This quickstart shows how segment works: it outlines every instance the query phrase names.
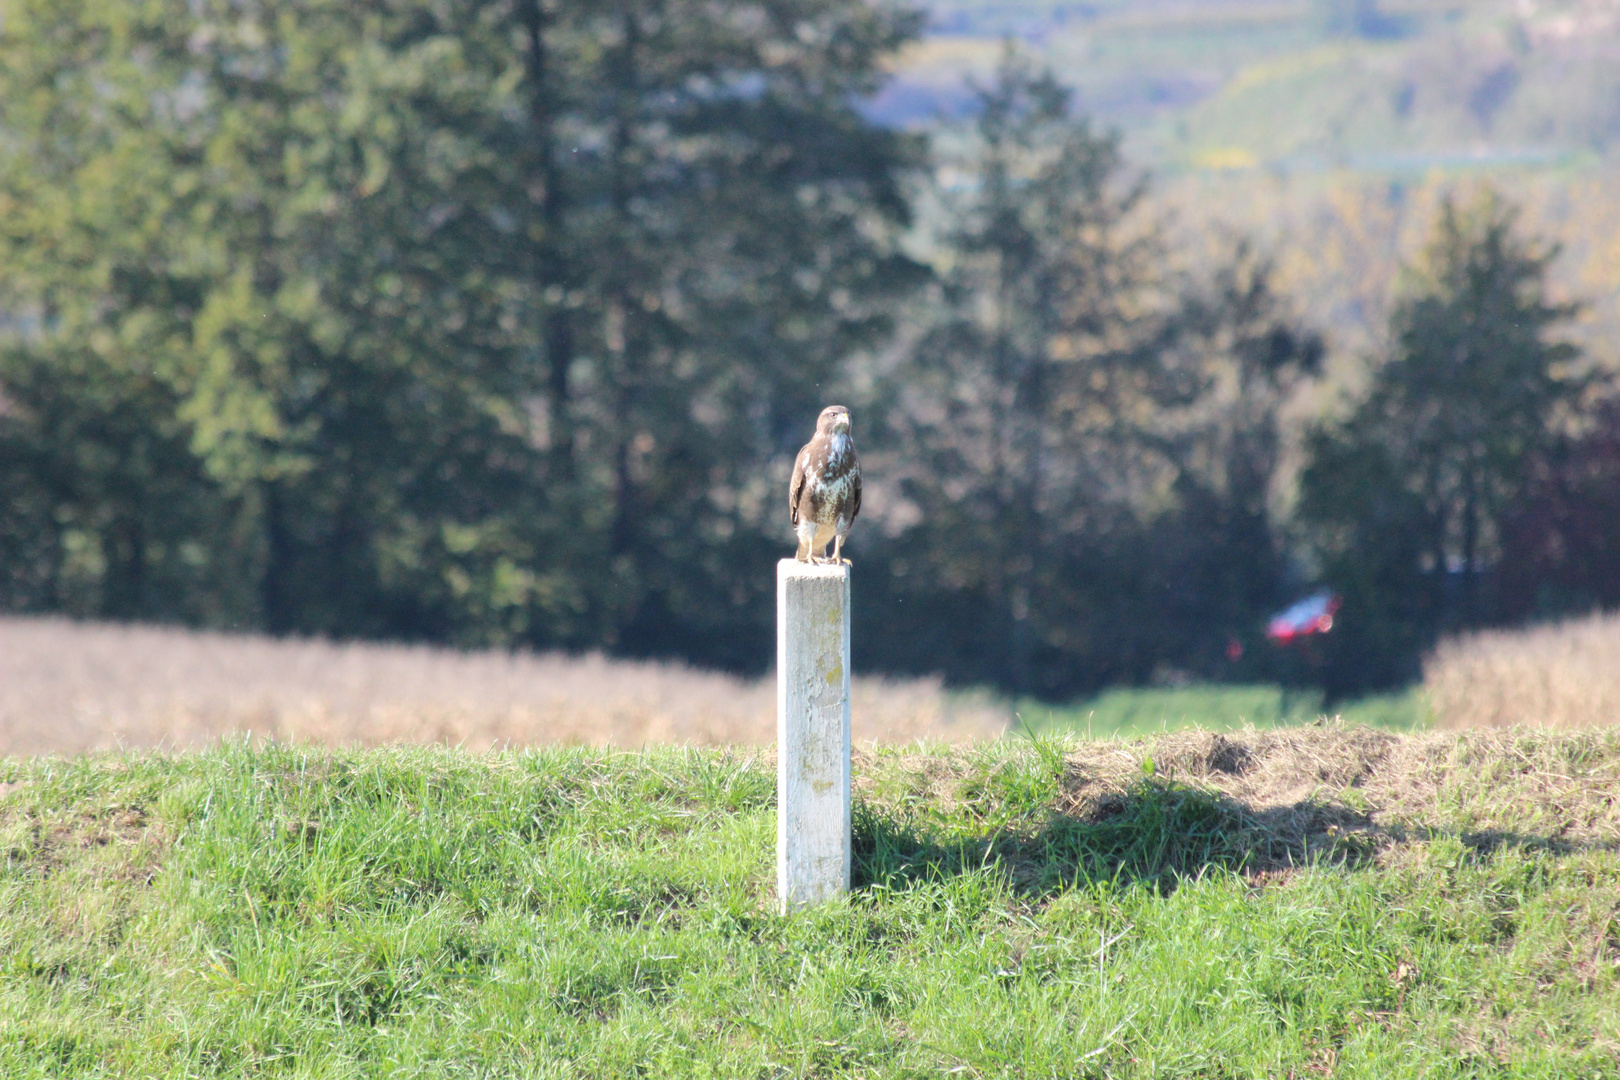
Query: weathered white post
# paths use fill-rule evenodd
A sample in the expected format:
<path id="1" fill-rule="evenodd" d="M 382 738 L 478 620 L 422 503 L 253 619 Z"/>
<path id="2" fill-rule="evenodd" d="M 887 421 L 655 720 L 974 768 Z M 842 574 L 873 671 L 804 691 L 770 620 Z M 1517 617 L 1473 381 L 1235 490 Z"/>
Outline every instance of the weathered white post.
<path id="1" fill-rule="evenodd" d="M 840 564 L 812 564 L 786 559 L 779 562 L 777 577 L 778 847 L 778 894 L 783 913 L 847 893 L 851 878 L 850 657 L 850 567 Z"/>

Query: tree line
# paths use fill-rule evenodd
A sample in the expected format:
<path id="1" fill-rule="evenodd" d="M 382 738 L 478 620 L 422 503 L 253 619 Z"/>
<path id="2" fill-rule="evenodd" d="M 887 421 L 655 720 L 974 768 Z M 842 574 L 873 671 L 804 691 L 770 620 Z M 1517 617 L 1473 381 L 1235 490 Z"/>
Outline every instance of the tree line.
<path id="1" fill-rule="evenodd" d="M 771 657 L 773 562 L 787 551 L 786 470 L 822 404 L 851 405 L 871 493 L 849 549 L 859 568 L 857 662 L 1051 696 L 1169 675 L 1318 680 L 1344 692 L 1408 678 L 1422 649 L 1445 630 L 1618 601 L 1611 519 L 1620 422 L 1592 368 L 1557 332 L 1575 311 L 1545 298 L 1550 251 L 1523 237 L 1500 199 L 1447 207 L 1365 382 L 1295 437 L 1288 411 L 1321 384 L 1328 346 L 1274 289 L 1266 260 L 1239 240 L 1213 265 L 1188 267 L 1152 215 L 1147 182 L 1053 77 L 1009 51 L 966 126 L 927 137 L 871 124 L 860 112 L 894 52 L 921 31 L 918 12 L 863 0 L 368 0 L 10 0 L 0 28 L 0 607 L 295 633 L 616 652 L 758 671 Z M 1265 614 L 1319 582 L 1344 594 L 1341 628 L 1319 654 L 1283 654 L 1260 640 Z"/>

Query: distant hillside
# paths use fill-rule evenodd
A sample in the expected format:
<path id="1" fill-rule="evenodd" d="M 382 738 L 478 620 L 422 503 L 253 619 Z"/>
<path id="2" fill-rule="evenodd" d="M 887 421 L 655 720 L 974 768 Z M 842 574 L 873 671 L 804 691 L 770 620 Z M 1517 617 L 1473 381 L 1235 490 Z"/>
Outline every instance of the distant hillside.
<path id="1" fill-rule="evenodd" d="M 1225 170 L 1262 165 L 1292 170 L 1347 167 L 1400 173 L 1458 164 L 1547 163 L 1620 145 L 1620 0 L 1114 0 L 1086 3 L 980 0 L 935 0 L 928 38 L 904 55 L 895 83 L 875 105 L 878 114 L 901 124 L 960 114 L 965 103 L 964 77 L 988 73 L 1005 38 L 1013 38 L 1054 66 L 1090 112 L 1125 131 L 1136 156 L 1161 166 Z"/>
<path id="2" fill-rule="evenodd" d="M 1555 293 L 1588 304 L 1572 335 L 1601 363 L 1620 370 L 1620 0 L 1091 0 L 933 0 L 929 34 L 900 58 L 896 79 L 872 109 L 893 124 L 920 125 L 965 115 L 969 79 L 989 77 L 1007 37 L 1048 63 L 1075 89 L 1080 107 L 1124 134 L 1129 158 L 1154 173 L 1155 207 L 1170 212 L 1187 257 L 1208 263 L 1235 234 L 1251 237 L 1278 259 L 1282 284 L 1352 370 L 1378 345 L 1400 266 L 1427 238 L 1440 199 L 1487 182 L 1525 208 L 1524 229 L 1563 248 L 1552 277 Z"/>

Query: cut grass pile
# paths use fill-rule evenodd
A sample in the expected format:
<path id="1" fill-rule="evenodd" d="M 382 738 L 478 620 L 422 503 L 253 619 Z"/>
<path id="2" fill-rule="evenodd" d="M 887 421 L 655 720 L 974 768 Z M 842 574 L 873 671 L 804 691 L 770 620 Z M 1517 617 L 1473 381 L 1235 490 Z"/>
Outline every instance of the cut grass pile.
<path id="1" fill-rule="evenodd" d="M 482 756 L 439 746 L 345 751 L 232 743 L 198 754 L 0 761 L 0 1076 L 501 1076 L 1620 1077 L 1620 807 L 1620 732 L 1396 734 L 1332 725 L 1230 735 L 1194 731 L 1137 742 L 1016 741 L 858 753 L 857 887 L 849 900 L 786 919 L 773 914 L 774 766 L 755 751 L 663 748 L 631 753 L 570 746 Z"/>

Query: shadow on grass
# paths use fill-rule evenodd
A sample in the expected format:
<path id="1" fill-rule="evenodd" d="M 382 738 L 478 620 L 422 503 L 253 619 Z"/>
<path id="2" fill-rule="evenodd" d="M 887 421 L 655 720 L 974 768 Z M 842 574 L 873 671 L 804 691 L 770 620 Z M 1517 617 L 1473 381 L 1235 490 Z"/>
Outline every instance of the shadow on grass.
<path id="1" fill-rule="evenodd" d="M 894 889 L 989 868 L 1006 876 L 1019 891 L 1040 897 L 1100 879 L 1144 882 L 1165 893 L 1213 868 L 1258 878 L 1309 865 L 1362 866 L 1396 844 L 1453 836 L 1475 857 L 1487 858 L 1504 849 L 1530 849 L 1562 854 L 1591 849 L 1620 850 L 1617 843 L 1572 843 L 1555 838 L 1496 832 L 1454 834 L 1430 829 L 1419 831 L 1377 825 L 1368 815 L 1340 806 L 1313 801 L 1262 809 L 1173 780 L 1143 778 L 1121 794 L 1107 798 L 1080 816 L 1053 811 L 1041 822 L 1026 820 L 968 835 L 946 831 L 921 818 L 858 801 L 854 813 L 854 883 L 857 890 L 875 887 Z"/>

